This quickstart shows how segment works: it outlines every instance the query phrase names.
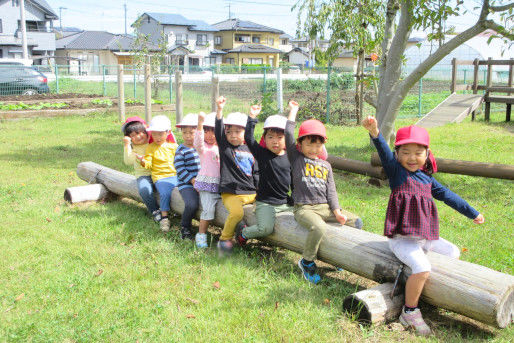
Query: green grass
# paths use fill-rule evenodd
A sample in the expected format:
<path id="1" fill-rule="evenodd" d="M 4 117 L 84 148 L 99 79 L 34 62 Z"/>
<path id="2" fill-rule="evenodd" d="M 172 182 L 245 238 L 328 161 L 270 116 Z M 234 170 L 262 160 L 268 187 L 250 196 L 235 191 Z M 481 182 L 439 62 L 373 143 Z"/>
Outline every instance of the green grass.
<path id="1" fill-rule="evenodd" d="M 246 251 L 238 251 L 231 259 L 219 260 L 212 249 L 202 253 L 179 239 L 176 233 L 161 234 L 140 205 L 128 200 L 68 206 L 62 199 L 64 188 L 85 184 L 75 174 L 77 163 L 90 160 L 126 172 L 132 171 L 122 163 L 122 147 L 116 113 L 109 113 L 85 116 L 0 122 L 0 209 L 2 216 L 0 245 L 0 341 L 119 342 L 131 341 L 300 342 L 413 341 L 419 338 L 395 325 L 364 328 L 340 311 L 343 298 L 362 285 L 369 285 L 368 281 L 346 272 L 339 272 L 327 265 L 323 283 L 315 288 L 302 279 L 294 263 L 299 255 L 279 249 L 254 247 Z M 467 250 L 461 258 L 512 274 L 513 268 L 512 213 L 514 189 L 511 181 L 442 174 L 438 178 L 485 214 L 486 224 L 479 226 L 440 203 L 441 235 Z M 430 130 L 435 156 L 514 164 L 512 124 L 501 123 L 502 115 L 494 115 L 492 123 L 470 122 Z M 389 190 L 367 185 L 364 176 L 337 172 L 337 185 L 342 206 L 363 216 L 366 230 L 381 233 Z M 488 341 L 505 342 L 514 340 L 514 329 L 495 330 L 446 311 L 427 308 L 427 316 L 436 333 L 435 337 L 419 341 Z M 366 161 L 371 152 L 365 130 L 359 127 L 330 128 L 329 152 Z M 397 126 L 413 122 L 402 120 Z"/>

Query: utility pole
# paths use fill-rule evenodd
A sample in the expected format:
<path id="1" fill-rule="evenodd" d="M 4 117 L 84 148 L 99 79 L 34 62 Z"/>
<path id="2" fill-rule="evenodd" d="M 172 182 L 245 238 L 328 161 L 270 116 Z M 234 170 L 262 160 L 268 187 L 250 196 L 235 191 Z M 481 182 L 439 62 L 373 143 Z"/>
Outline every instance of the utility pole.
<path id="1" fill-rule="evenodd" d="M 65 7 L 59 7 L 59 15 L 60 27 L 61 35 L 63 34 L 62 19 L 62 12 L 63 8 L 64 10 L 68 8 Z"/>
<path id="2" fill-rule="evenodd" d="M 20 6 L 20 22 L 22 38 L 22 58 L 24 59 L 28 59 L 28 53 L 27 42 L 26 31 L 25 10 L 24 0 L 20 0 L 19 2 Z"/>
<path id="3" fill-rule="evenodd" d="M 124 17 L 125 19 L 124 23 L 125 31 L 125 35 L 127 35 L 127 6 L 125 2 L 124 7 Z"/>

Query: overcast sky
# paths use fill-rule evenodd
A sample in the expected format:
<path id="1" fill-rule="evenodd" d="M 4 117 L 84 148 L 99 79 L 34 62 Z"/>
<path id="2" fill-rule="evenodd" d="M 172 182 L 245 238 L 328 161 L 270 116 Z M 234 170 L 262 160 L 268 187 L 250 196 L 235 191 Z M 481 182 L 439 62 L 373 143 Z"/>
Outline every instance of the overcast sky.
<path id="1" fill-rule="evenodd" d="M 291 11 L 291 7 L 295 4 L 297 0 L 192 0 L 188 1 L 180 0 L 66 0 L 47 0 L 57 14 L 62 13 L 62 25 L 66 27 L 77 27 L 84 30 L 103 30 L 115 33 L 124 33 L 124 4 L 127 4 L 127 29 L 128 33 L 132 32 L 131 24 L 136 20 L 139 15 L 145 12 L 155 12 L 180 14 L 189 19 L 205 20 L 209 25 L 229 18 L 229 5 L 232 16 L 240 19 L 253 21 L 268 26 L 280 29 L 291 35 L 295 36 L 297 12 Z M 469 12 L 461 17 L 449 19 L 448 25 L 456 26 L 458 31 L 466 28 L 478 18 L 473 9 L 477 4 L 478 0 L 464 0 L 464 6 Z M 55 27 L 60 27 L 59 19 L 53 23 Z M 423 36 L 422 32 L 415 32 L 415 36 Z M 64 7 L 60 12 L 59 7 Z"/>

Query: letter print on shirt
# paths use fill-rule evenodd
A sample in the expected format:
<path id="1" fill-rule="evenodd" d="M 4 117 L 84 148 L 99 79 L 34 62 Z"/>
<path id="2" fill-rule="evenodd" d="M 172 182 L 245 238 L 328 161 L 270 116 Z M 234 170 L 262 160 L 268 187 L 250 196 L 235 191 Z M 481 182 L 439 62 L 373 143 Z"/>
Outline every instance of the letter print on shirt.
<path id="1" fill-rule="evenodd" d="M 303 175 L 302 180 L 308 187 L 325 188 L 328 176 L 328 169 L 322 165 L 318 164 L 315 160 L 304 158 L 305 168 L 303 172 L 304 176 Z"/>

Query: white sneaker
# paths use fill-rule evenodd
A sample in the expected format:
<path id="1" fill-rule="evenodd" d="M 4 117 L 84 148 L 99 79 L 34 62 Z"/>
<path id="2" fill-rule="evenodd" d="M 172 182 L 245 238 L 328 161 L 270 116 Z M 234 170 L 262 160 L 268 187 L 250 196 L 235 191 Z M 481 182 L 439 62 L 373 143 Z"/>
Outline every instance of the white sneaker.
<path id="1" fill-rule="evenodd" d="M 165 233 L 170 231 L 170 219 L 169 221 L 168 217 L 164 217 L 160 220 L 159 224 L 160 226 L 160 230 Z"/>
<path id="2" fill-rule="evenodd" d="M 207 238 L 207 234 L 205 233 L 197 233 L 195 237 L 195 242 L 197 247 L 200 248 L 206 248 L 208 247 Z"/>

